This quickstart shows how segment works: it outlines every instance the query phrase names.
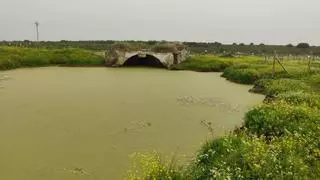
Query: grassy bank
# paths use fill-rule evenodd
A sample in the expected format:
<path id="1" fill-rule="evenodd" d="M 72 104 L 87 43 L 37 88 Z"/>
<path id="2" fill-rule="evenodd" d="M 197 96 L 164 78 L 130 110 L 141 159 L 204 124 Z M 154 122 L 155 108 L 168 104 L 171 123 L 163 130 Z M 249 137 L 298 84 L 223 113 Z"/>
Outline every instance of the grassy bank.
<path id="1" fill-rule="evenodd" d="M 288 73 L 284 72 L 282 68 L 277 65 L 274 78 L 272 78 L 272 62 L 265 62 L 263 58 L 255 57 L 229 58 L 210 56 L 194 56 L 187 61 L 179 65 L 175 69 L 184 70 L 207 71 L 219 71 L 224 72 L 222 76 L 232 81 L 245 84 L 255 84 L 251 91 L 267 95 L 264 103 L 252 109 L 246 113 L 242 127 L 236 129 L 227 136 L 208 141 L 202 146 L 190 163 L 183 166 L 175 166 L 172 161 L 163 159 L 156 153 L 141 156 L 138 163 L 144 166 L 135 166 L 129 174 L 129 179 L 235 179 L 317 179 L 320 175 L 320 83 L 319 62 L 313 62 L 311 71 L 308 70 L 307 62 L 299 61 L 283 61 Z M 145 164 L 153 164 L 151 167 Z"/>
<path id="2" fill-rule="evenodd" d="M 49 49 L 51 50 L 45 49 L 27 48 L 23 48 L 0 46 L 0 70 L 5 70 L 23 67 L 35 67 L 55 65 L 66 66 L 101 66 L 104 62 L 102 57 L 94 54 L 87 50 L 70 48 L 64 49 Z"/>

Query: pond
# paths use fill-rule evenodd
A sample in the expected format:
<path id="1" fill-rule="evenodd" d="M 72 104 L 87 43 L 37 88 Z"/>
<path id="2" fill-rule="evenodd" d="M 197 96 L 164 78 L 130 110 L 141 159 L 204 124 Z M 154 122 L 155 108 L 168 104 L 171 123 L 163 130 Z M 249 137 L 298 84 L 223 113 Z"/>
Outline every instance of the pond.
<path id="1" fill-rule="evenodd" d="M 262 102 L 264 97 L 260 95 L 249 93 L 250 86 L 240 85 L 229 82 L 220 77 L 220 73 L 201 73 L 186 71 L 170 71 L 162 69 L 134 68 L 81 68 L 48 67 L 40 68 L 20 69 L 0 72 L 0 166 L 0 179 L 27 180 L 80 180 L 123 179 L 131 163 L 130 155 L 136 152 L 149 152 L 155 150 L 169 156 L 174 152 L 178 159 L 189 160 L 200 147 L 200 144 L 211 138 L 210 131 L 200 123 L 203 121 L 212 122 L 215 136 L 220 136 L 242 124 L 244 114 L 249 108 Z"/>

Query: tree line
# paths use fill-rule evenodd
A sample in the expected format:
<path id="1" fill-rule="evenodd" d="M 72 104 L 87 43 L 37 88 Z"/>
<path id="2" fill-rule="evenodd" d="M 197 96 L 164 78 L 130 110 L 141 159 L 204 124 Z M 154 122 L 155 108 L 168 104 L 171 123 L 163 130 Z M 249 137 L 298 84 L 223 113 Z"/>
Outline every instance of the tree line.
<path id="1" fill-rule="evenodd" d="M 307 43 L 300 43 L 296 45 L 289 44 L 285 45 L 267 45 L 262 43 L 260 44 L 252 44 L 254 43 L 246 44 L 242 43 L 224 44 L 217 42 L 183 42 L 186 48 L 192 53 L 198 53 L 203 54 L 207 53 L 226 54 L 245 54 L 264 55 L 273 54 L 275 50 L 278 54 L 287 55 L 311 55 L 311 54 L 319 56 L 320 54 L 320 46 L 311 46 Z M 129 44 L 136 49 L 147 49 L 155 45 L 160 44 L 166 44 L 171 43 L 166 41 L 116 41 L 110 40 L 102 41 L 69 41 L 65 40 L 57 41 L 43 41 L 37 42 L 26 40 L 22 41 L 0 41 L 0 45 L 9 46 L 19 47 L 42 48 L 52 49 L 69 48 L 81 48 L 89 50 L 100 51 L 108 50 L 112 48 L 114 44 L 119 43 L 124 43 Z"/>

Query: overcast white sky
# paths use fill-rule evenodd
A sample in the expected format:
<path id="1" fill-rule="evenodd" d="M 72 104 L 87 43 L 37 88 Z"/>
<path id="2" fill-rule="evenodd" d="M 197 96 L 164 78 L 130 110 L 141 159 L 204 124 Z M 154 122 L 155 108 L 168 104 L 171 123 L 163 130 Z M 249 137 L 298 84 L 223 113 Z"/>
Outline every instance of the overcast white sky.
<path id="1" fill-rule="evenodd" d="M 40 40 L 47 40 L 162 40 L 203 41 L 217 41 L 225 43 L 241 42 L 248 43 L 285 44 L 289 43 L 306 42 L 316 45 L 320 45 L 320 0 L 0 0 L 0 40 L 35 40 L 36 36 L 33 22 L 37 19 L 40 23 Z"/>

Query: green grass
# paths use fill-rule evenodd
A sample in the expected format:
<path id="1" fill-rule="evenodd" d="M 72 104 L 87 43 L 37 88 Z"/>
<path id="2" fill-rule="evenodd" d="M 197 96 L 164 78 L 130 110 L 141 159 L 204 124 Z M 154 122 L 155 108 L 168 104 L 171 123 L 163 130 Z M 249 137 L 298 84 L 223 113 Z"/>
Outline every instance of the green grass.
<path id="1" fill-rule="evenodd" d="M 320 173 L 319 169 L 320 167 L 319 159 L 320 151 L 318 145 L 319 141 L 316 136 L 305 136 L 298 134 L 294 134 L 280 137 L 276 137 L 271 140 L 261 137 L 250 136 L 246 134 L 234 134 L 208 142 L 202 147 L 195 159 L 185 171 L 185 179 L 269 179 L 313 179 L 319 177 Z"/>
<path id="2" fill-rule="evenodd" d="M 127 178 L 127 179 L 132 180 L 139 180 L 141 179 L 146 180 L 150 180 L 159 179 L 164 180 L 168 179 L 175 180 L 183 180 L 183 177 L 181 169 L 177 168 L 173 158 L 170 159 L 166 157 L 162 157 L 159 153 L 155 152 L 150 152 L 152 153 L 144 153 L 146 154 L 139 153 L 133 154 L 132 157 L 134 159 L 132 167 L 134 167 L 132 169 L 128 171 Z"/>
<path id="3" fill-rule="evenodd" d="M 174 70 L 189 70 L 201 72 L 223 72 L 222 76 L 231 81 L 244 84 L 254 84 L 257 80 L 265 78 L 271 78 L 273 74 L 273 64 L 270 60 L 266 62 L 263 57 L 252 56 L 234 57 L 224 57 L 213 55 L 194 55 L 189 58 L 185 61 L 180 64 L 176 65 L 171 68 Z M 287 74 L 277 62 L 274 77 L 277 78 L 292 78 L 297 79 L 305 77 L 306 74 L 319 74 L 320 70 L 320 62 L 312 62 L 312 72 L 308 71 L 308 61 L 301 61 L 287 60 L 282 62 L 288 72 Z"/>
<path id="4" fill-rule="evenodd" d="M 202 72 L 220 72 L 230 66 L 231 66 L 232 63 L 229 61 L 224 61 L 219 59 L 214 56 L 193 56 L 189 58 L 184 62 L 180 64 L 173 67 L 172 68 L 176 70 L 190 70 Z"/>
<path id="5" fill-rule="evenodd" d="M 307 62 L 290 60 L 282 62 L 288 72 L 287 74 L 277 63 L 274 75 L 272 78 L 272 62 L 265 62 L 263 58 L 250 56 L 251 57 L 232 58 L 220 57 L 211 55 L 205 56 L 200 56 L 196 55 L 181 64 L 174 67 L 174 69 L 200 71 L 209 72 L 214 71 L 223 72 L 222 76 L 231 81 L 244 84 L 255 84 L 251 91 L 267 95 L 264 103 L 252 109 L 246 113 L 242 128 L 236 129 L 227 136 L 211 140 L 202 146 L 192 161 L 173 170 L 176 174 L 164 176 L 161 175 L 157 176 L 158 172 L 153 172 L 152 179 L 188 179 L 192 180 L 213 179 L 317 179 L 320 175 L 320 69 L 319 62 L 313 62 L 311 71 L 308 71 Z M 149 173 L 149 167 L 144 170 Z"/>
<path id="6" fill-rule="evenodd" d="M 237 68 L 232 67 L 225 69 L 223 75 L 222 73 L 222 77 L 224 77 L 228 80 L 239 83 L 246 84 L 251 84 L 258 80 L 262 78 L 263 74 L 256 69 L 251 68 Z"/>
<path id="7" fill-rule="evenodd" d="M 89 51 L 80 49 L 69 48 L 65 49 L 56 49 L 51 50 L 45 49 L 27 48 L 5 47 L 0 47 L 0 70 L 5 70 L 23 67 L 35 67 L 55 65 L 68 66 L 100 66 L 104 64 L 103 58 L 100 56 L 94 54 Z"/>
<path id="8" fill-rule="evenodd" d="M 287 92 L 279 94 L 272 99 L 268 100 L 268 101 L 280 103 L 280 102 L 284 102 L 291 105 L 296 106 L 301 106 L 299 105 L 307 106 L 313 108 L 320 109 L 320 94 L 315 92 L 311 92 L 295 91 L 287 91 Z"/>
<path id="9" fill-rule="evenodd" d="M 296 91 L 304 91 L 302 92 L 312 91 L 313 88 L 305 81 L 298 79 L 291 79 L 285 78 L 281 78 L 279 79 L 261 79 L 255 83 L 255 85 L 251 91 L 253 92 L 260 93 L 264 94 L 268 96 L 274 96 L 278 94 L 293 90 Z"/>
<path id="10" fill-rule="evenodd" d="M 277 102 L 262 105 L 251 110 L 246 114 L 244 125 L 250 133 L 255 135 L 268 137 L 279 136 L 295 133 L 306 135 L 310 132 L 320 131 L 320 111 L 310 108 L 307 106 L 299 105 L 299 106 L 295 104 L 291 105 L 282 102 L 276 101 Z"/>

